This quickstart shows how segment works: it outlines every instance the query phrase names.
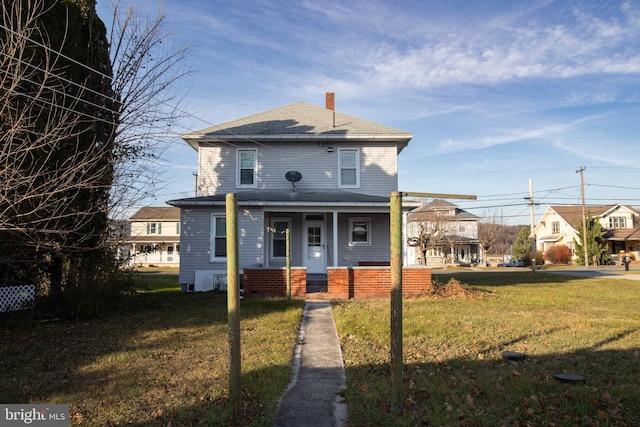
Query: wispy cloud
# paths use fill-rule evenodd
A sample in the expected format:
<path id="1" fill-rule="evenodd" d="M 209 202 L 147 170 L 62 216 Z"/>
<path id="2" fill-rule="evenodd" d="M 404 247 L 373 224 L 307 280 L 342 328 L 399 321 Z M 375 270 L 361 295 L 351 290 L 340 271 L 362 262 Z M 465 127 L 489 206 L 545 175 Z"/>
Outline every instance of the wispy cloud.
<path id="1" fill-rule="evenodd" d="M 345 61 L 335 66 L 350 69 L 351 73 L 342 75 L 342 85 L 354 87 L 347 92 L 363 93 L 374 88 L 381 90 L 415 89 L 422 90 L 462 84 L 489 85 L 532 79 L 564 79 L 601 74 L 640 74 L 640 27 L 638 20 L 638 11 L 626 3 L 615 17 L 601 18 L 577 8 L 553 20 L 543 21 L 539 17 L 528 24 L 521 14 L 513 15 L 511 11 L 470 29 L 457 27 L 453 32 L 441 33 L 444 23 L 423 22 L 421 28 L 434 28 L 422 31 L 417 37 L 415 31 L 407 31 L 417 38 L 410 40 L 397 40 L 396 30 L 390 29 L 394 36 L 379 44 L 374 36 L 370 38 L 370 44 L 363 46 L 361 40 L 352 34 L 341 34 L 357 39 L 358 52 L 344 46 L 354 46 L 353 39 L 347 39 L 346 43 L 331 45 L 334 57 Z M 331 17 L 345 19 L 343 14 L 336 11 Z M 314 79 L 324 79 L 319 72 Z M 544 11 L 528 10 L 529 14 Z M 335 53 L 342 49 L 346 54 Z"/>
<path id="2" fill-rule="evenodd" d="M 588 123 L 597 120 L 602 119 L 603 116 L 590 116 L 567 122 L 560 122 L 532 128 L 526 128 L 496 129 L 498 133 L 495 135 L 484 136 L 465 140 L 453 140 L 451 139 L 438 143 L 435 148 L 430 154 L 435 155 L 446 153 L 477 150 L 500 145 L 515 143 L 527 140 L 539 140 L 554 143 L 566 133 L 578 129 Z M 573 151 L 569 146 L 565 145 L 563 148 Z"/>

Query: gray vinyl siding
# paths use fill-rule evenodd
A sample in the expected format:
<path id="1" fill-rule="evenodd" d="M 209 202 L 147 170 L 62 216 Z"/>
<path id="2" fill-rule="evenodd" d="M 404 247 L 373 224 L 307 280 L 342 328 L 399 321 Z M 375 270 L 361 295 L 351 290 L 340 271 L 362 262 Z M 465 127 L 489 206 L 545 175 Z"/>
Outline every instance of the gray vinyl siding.
<path id="1" fill-rule="evenodd" d="M 322 146 L 315 142 L 301 142 L 297 143 L 271 143 L 267 146 L 254 144 L 236 144 L 237 147 L 225 146 L 217 146 L 209 143 L 201 145 L 199 155 L 198 195 L 203 196 L 227 192 L 236 192 L 244 190 L 236 187 L 237 148 L 256 148 L 258 155 L 257 189 L 289 189 L 292 185 L 284 178 L 287 171 L 296 170 L 302 174 L 302 180 L 295 185 L 301 191 L 308 189 L 335 189 L 340 188 L 338 184 L 338 154 L 340 148 L 360 148 L 360 187 L 345 190 L 369 195 L 388 196 L 391 191 L 397 190 L 397 149 L 395 144 L 369 143 L 327 143 L 333 148 L 332 152 L 326 145 Z"/>
<path id="2" fill-rule="evenodd" d="M 340 266 L 357 266 L 359 261 L 389 261 L 390 257 L 389 238 L 389 215 L 385 214 L 340 214 L 338 220 L 339 234 L 338 232 L 339 252 L 338 262 Z M 349 246 L 349 218 L 369 218 L 371 226 L 371 246 Z"/>
<path id="3" fill-rule="evenodd" d="M 384 146 L 376 145 L 365 146 L 361 149 L 360 162 L 361 165 L 360 188 L 357 192 L 370 195 L 384 196 L 388 197 L 391 192 L 398 190 L 397 164 L 397 151 L 395 145 Z"/>
<path id="4" fill-rule="evenodd" d="M 211 222 L 212 214 L 225 216 L 225 207 L 214 209 L 181 209 L 181 247 L 179 283 L 195 283 L 195 270 L 226 270 L 226 262 L 211 262 Z M 264 227 L 262 210 L 240 210 L 238 217 L 238 227 L 239 261 L 240 267 L 262 264 L 263 233 Z"/>

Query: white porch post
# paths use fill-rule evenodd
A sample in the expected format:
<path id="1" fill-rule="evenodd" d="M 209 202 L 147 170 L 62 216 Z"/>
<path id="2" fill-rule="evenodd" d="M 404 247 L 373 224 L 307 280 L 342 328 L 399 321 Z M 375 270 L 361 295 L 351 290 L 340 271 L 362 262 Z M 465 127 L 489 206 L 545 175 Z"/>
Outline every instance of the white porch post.
<path id="1" fill-rule="evenodd" d="M 338 266 L 338 213 L 337 211 L 333 211 L 333 265 L 334 267 Z"/>

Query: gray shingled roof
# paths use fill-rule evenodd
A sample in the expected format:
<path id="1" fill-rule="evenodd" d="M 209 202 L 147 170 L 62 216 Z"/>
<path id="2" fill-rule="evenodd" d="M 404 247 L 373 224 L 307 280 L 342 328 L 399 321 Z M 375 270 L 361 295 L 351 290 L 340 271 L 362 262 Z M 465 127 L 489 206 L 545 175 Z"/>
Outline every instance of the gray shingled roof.
<path id="1" fill-rule="evenodd" d="M 367 195 L 338 190 L 319 190 L 315 191 L 311 190 L 298 191 L 282 190 L 248 190 L 236 193 L 237 201 L 246 204 L 255 204 L 259 205 L 273 203 L 294 205 L 299 204 L 312 203 L 320 205 L 341 204 L 355 204 L 365 203 L 369 205 L 376 204 L 379 206 L 389 206 L 389 197 L 384 197 Z M 224 205 L 226 194 L 218 194 L 214 195 L 180 199 L 168 201 L 168 203 L 174 206 L 215 205 Z"/>
<path id="2" fill-rule="evenodd" d="M 289 141 L 293 142 L 322 140 L 329 141 L 363 140 L 372 141 L 392 141 L 399 144 L 398 152 L 414 137 L 411 133 L 371 122 L 300 101 L 295 103 L 185 134 L 181 137 L 197 151 L 199 142 L 212 141 L 243 141 L 250 140 L 262 142 L 277 141 Z"/>
<path id="3" fill-rule="evenodd" d="M 457 205 L 442 199 L 436 199 L 425 205 L 415 209 L 409 212 L 408 221 L 424 221 L 435 220 L 444 221 L 479 220 L 479 217 L 475 215 L 457 207 Z M 454 215 L 452 216 L 442 215 L 441 211 L 453 211 Z"/>

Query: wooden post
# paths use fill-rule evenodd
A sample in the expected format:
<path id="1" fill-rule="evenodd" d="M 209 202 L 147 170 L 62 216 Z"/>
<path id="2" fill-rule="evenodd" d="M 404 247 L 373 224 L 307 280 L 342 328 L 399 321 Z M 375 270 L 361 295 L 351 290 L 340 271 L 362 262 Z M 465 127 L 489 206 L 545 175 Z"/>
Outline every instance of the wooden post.
<path id="1" fill-rule="evenodd" d="M 228 193 L 226 197 L 226 228 L 227 270 L 227 295 L 228 317 L 229 361 L 229 374 L 230 378 L 229 393 L 233 420 L 238 423 L 242 418 L 241 371 L 240 319 L 239 304 L 239 267 L 237 201 L 236 193 Z"/>
<path id="2" fill-rule="evenodd" d="M 402 321 L 402 260 L 403 244 L 402 221 L 402 196 L 419 197 L 453 198 L 475 200 L 477 196 L 469 195 L 413 192 L 396 192 L 390 193 L 390 249 L 391 323 L 391 396 L 390 409 L 392 414 L 401 416 L 404 402 L 403 377 L 404 366 L 403 362 Z"/>
<path id="3" fill-rule="evenodd" d="M 390 196 L 390 268 L 391 290 L 391 384 L 391 413 L 397 415 L 402 414 L 404 397 L 403 388 L 403 369 L 402 316 L 402 194 L 398 192 L 392 192 Z"/>
<path id="4" fill-rule="evenodd" d="M 286 259 L 286 289 L 287 299 L 291 301 L 291 267 L 290 244 L 290 232 L 289 228 L 286 228 L 285 235 L 285 241 L 286 249 L 285 253 Z"/>

